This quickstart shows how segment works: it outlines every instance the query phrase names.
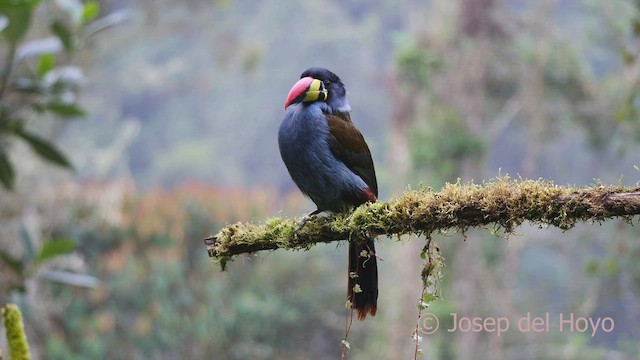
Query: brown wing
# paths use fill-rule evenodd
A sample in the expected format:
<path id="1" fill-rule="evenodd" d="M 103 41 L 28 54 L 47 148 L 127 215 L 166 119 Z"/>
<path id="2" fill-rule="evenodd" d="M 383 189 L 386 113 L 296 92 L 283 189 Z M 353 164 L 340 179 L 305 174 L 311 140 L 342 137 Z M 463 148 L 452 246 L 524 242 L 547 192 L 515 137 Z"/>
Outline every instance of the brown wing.
<path id="1" fill-rule="evenodd" d="M 349 114 L 339 115 L 325 114 L 330 128 L 329 145 L 334 156 L 341 161 L 352 171 L 359 176 L 369 187 L 376 197 L 378 196 L 378 191 L 374 165 L 369 148 L 363 136 L 351 121 Z"/>

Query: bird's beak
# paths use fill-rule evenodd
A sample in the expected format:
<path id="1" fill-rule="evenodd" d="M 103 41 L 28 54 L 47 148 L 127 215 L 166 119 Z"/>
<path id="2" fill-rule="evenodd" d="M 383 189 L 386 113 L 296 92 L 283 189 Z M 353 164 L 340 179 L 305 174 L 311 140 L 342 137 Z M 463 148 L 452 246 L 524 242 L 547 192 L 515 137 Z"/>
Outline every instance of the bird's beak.
<path id="1" fill-rule="evenodd" d="M 305 102 L 322 101 L 326 100 L 328 93 L 322 81 L 309 77 L 304 77 L 294 84 L 289 93 L 285 103 L 285 110 L 291 104 L 299 102 Z"/>

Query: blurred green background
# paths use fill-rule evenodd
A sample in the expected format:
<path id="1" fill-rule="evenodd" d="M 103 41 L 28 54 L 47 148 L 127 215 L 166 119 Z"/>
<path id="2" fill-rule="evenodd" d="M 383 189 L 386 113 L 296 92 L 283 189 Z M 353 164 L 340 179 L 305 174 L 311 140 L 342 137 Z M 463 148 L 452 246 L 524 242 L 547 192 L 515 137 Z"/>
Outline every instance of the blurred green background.
<path id="1" fill-rule="evenodd" d="M 229 223 L 301 215 L 315 208 L 291 182 L 277 150 L 277 132 L 287 91 L 306 67 L 323 65 L 339 75 L 348 88 L 354 121 L 367 139 L 375 160 L 383 200 L 422 184 L 437 189 L 446 182 L 488 179 L 501 174 L 586 186 L 601 182 L 634 185 L 640 176 L 640 62 L 640 3 L 629 0 L 442 0 L 420 1 L 375 0 L 279 1 L 189 0 L 2 0 L 0 12 L 0 303 L 16 302 L 22 309 L 34 358 L 51 359 L 338 359 L 344 331 L 346 245 L 319 245 L 306 252 L 275 251 L 235 260 L 224 273 L 208 259 L 202 239 Z M 421 346 L 429 359 L 635 359 L 640 357 L 640 230 L 619 220 L 602 224 L 583 224 L 568 232 L 525 225 L 507 240 L 485 229 L 436 236 L 446 263 L 438 290 L 442 298 L 428 309 L 442 321 L 440 331 L 424 337 Z M 419 309 L 422 238 L 387 239 L 379 237 L 380 292 L 378 316 L 354 324 L 350 336 L 350 359 L 396 359 L 413 357 L 412 333 Z M 448 331 L 451 312 L 461 316 L 510 317 L 513 329 L 507 333 Z M 615 320 L 614 331 L 560 331 L 557 320 L 559 314 Z M 538 333 L 515 331 L 514 322 L 525 315 L 541 316 L 550 312 L 550 331 Z"/>

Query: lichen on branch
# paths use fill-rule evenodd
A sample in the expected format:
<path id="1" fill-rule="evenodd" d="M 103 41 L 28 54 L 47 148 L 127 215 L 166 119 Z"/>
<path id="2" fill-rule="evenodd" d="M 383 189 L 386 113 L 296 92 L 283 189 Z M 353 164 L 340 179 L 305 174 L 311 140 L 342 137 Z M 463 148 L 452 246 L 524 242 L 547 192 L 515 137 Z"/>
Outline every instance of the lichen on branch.
<path id="1" fill-rule="evenodd" d="M 583 221 L 601 222 L 616 217 L 631 221 L 634 215 L 640 215 L 640 183 L 633 187 L 596 185 L 582 188 L 558 186 L 547 180 L 512 180 L 507 175 L 478 184 L 472 182 L 448 184 L 437 192 L 430 188 L 407 191 L 400 196 L 385 202 L 369 203 L 356 208 L 352 213 L 341 213 L 318 217 L 306 223 L 304 227 L 296 233 L 294 228 L 300 219 L 272 218 L 263 224 L 239 223 L 229 225 L 205 240 L 209 256 L 218 261 L 223 269 L 228 261 L 236 255 L 264 250 L 284 249 L 305 250 L 318 243 L 325 243 L 342 240 L 354 240 L 368 238 L 372 235 L 400 236 L 405 234 L 430 235 L 435 232 L 454 229 L 463 233 L 469 228 L 493 225 L 508 233 L 526 221 L 543 226 L 553 226 L 566 230 Z"/>

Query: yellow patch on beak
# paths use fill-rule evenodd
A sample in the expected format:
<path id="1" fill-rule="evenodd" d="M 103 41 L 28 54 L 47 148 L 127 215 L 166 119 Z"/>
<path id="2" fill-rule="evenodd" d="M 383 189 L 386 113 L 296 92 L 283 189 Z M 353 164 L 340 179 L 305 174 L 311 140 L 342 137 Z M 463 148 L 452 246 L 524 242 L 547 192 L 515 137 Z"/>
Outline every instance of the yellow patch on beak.
<path id="1" fill-rule="evenodd" d="M 328 92 L 325 87 L 323 82 L 317 79 L 314 79 L 309 86 L 308 90 L 306 92 L 304 97 L 303 102 L 324 101 L 328 97 Z"/>

